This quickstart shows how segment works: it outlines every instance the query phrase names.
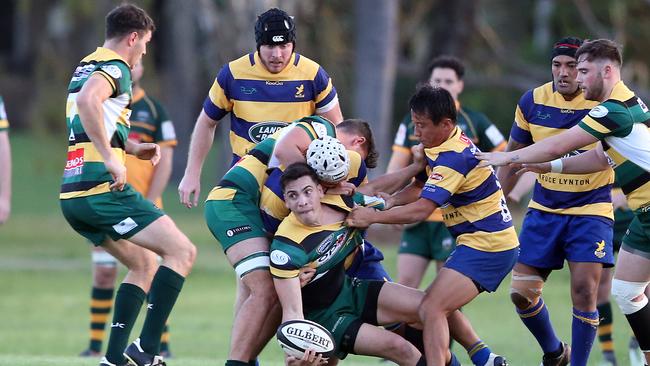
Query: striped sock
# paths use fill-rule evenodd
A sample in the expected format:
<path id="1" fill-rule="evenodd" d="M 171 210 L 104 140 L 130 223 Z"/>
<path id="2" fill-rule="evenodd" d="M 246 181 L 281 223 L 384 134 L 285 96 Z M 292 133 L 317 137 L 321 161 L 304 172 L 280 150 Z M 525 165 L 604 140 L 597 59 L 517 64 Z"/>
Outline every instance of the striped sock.
<path id="1" fill-rule="evenodd" d="M 613 317 L 611 304 L 608 300 L 608 302 L 598 305 L 597 308 L 600 317 L 600 321 L 597 332 L 600 346 L 602 352 L 613 352 L 614 350 L 612 334 L 613 321 Z"/>
<path id="2" fill-rule="evenodd" d="M 491 352 L 490 348 L 482 341 L 480 340 L 468 348 L 467 352 L 471 359 L 473 364 L 477 366 L 484 366 L 490 356 Z"/>
<path id="3" fill-rule="evenodd" d="M 537 303 L 524 310 L 516 309 L 522 321 L 536 339 L 545 354 L 555 352 L 561 348 L 561 343 L 555 334 L 550 319 L 548 310 L 542 298 L 540 297 Z"/>
<path id="4" fill-rule="evenodd" d="M 105 334 L 105 327 L 112 308 L 113 302 L 114 288 L 104 289 L 93 287 L 91 292 L 90 311 L 90 335 L 89 350 L 96 352 L 101 352 L 102 344 Z"/>
<path id="5" fill-rule="evenodd" d="M 163 328 L 163 332 L 161 337 L 160 350 L 162 352 L 169 352 L 169 339 L 170 335 L 169 330 L 169 326 L 168 321 Z"/>
<path id="6" fill-rule="evenodd" d="M 584 312 L 573 308 L 572 335 L 572 348 L 570 364 L 573 366 L 582 366 L 587 365 L 588 358 L 596 335 L 599 321 L 599 315 L 597 310 L 593 312 Z"/>

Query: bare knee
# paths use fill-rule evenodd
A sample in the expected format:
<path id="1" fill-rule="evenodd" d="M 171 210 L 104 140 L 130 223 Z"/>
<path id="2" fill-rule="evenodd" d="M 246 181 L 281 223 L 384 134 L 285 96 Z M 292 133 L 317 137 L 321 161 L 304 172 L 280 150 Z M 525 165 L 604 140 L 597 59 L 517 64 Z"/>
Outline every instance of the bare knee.
<path id="1" fill-rule="evenodd" d="M 588 281 L 581 281 L 573 284 L 571 291 L 573 302 L 574 307 L 584 311 L 588 311 L 595 306 L 597 297 L 597 285 Z"/>
<path id="2" fill-rule="evenodd" d="M 244 277 L 243 281 L 250 291 L 249 297 L 261 302 L 269 307 L 273 306 L 279 301 L 270 275 L 267 271 L 258 270 L 252 272 Z"/>
<path id="3" fill-rule="evenodd" d="M 112 266 L 94 265 L 93 276 L 93 286 L 97 288 L 106 289 L 114 288 L 117 275 L 117 265 Z"/>
<path id="4" fill-rule="evenodd" d="M 517 293 L 511 293 L 510 296 L 511 301 L 518 309 L 523 310 L 529 308 L 532 303 L 529 299 Z"/>
<path id="5" fill-rule="evenodd" d="M 544 280 L 542 276 L 531 274 L 527 274 L 515 271 L 513 271 L 510 292 L 510 297 L 511 301 L 518 309 L 523 310 L 527 309 L 532 305 L 537 304 L 542 295 Z"/>
<path id="6" fill-rule="evenodd" d="M 391 339 L 384 344 L 385 355 L 383 356 L 393 360 L 401 362 L 409 360 L 413 360 L 417 361 L 421 355 L 419 351 L 410 343 L 401 337 L 398 336 L 389 338 Z"/>

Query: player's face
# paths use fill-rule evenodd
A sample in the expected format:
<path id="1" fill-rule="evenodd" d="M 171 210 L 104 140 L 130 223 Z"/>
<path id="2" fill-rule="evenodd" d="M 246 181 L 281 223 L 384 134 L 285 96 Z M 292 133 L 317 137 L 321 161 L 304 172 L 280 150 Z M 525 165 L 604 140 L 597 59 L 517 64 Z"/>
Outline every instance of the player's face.
<path id="1" fill-rule="evenodd" d="M 261 45 L 260 47 L 259 54 L 262 62 L 268 71 L 275 74 L 281 72 L 289 64 L 293 50 L 293 43 L 283 43 L 285 44 L 273 45 Z"/>
<path id="2" fill-rule="evenodd" d="M 142 64 L 142 60 L 136 64 L 134 66 L 132 70 L 132 79 L 133 83 L 138 83 L 142 77 L 143 76 L 144 68 Z"/>
<path id="3" fill-rule="evenodd" d="M 366 141 L 365 137 L 355 134 L 351 134 L 344 131 L 340 129 L 336 129 L 337 138 L 344 146 L 348 150 L 358 152 L 362 159 L 364 159 L 367 157 L 368 153 L 367 149 L 364 145 L 365 141 Z"/>
<path id="4" fill-rule="evenodd" d="M 585 99 L 589 100 L 602 101 L 604 92 L 603 73 L 604 66 L 598 62 L 593 62 L 585 60 L 586 55 L 580 57 L 577 64 L 577 69 L 578 73 L 577 78 L 577 82 L 584 94 Z"/>
<path id="5" fill-rule="evenodd" d="M 454 126 L 450 119 L 445 118 L 436 125 L 433 122 L 428 116 L 411 111 L 411 118 L 415 128 L 414 133 L 417 139 L 422 143 L 425 148 L 437 147 L 448 139 L 454 127 Z"/>
<path id="6" fill-rule="evenodd" d="M 440 87 L 448 91 L 452 96 L 454 100 L 458 100 L 458 95 L 462 92 L 464 84 L 462 80 L 459 79 L 454 69 L 448 68 L 434 68 L 432 71 L 429 82 L 431 86 L 436 87 Z"/>
<path id="7" fill-rule="evenodd" d="M 147 43 L 151 40 L 152 35 L 151 31 L 147 31 L 142 34 L 135 32 L 135 37 L 131 51 L 130 60 L 127 60 L 130 65 L 135 65 L 141 62 L 142 56 L 146 54 Z"/>
<path id="8" fill-rule="evenodd" d="M 303 176 L 296 180 L 289 182 L 286 186 L 284 192 L 286 207 L 293 212 L 301 223 L 310 226 L 316 226 L 320 224 L 321 206 L 320 200 L 323 196 L 323 188 L 309 176 Z"/>
<path id="9" fill-rule="evenodd" d="M 578 72 L 576 67 L 577 61 L 572 57 L 565 55 L 558 55 L 552 59 L 552 72 L 555 89 L 562 95 L 568 96 L 576 94 L 579 90 L 576 77 Z"/>

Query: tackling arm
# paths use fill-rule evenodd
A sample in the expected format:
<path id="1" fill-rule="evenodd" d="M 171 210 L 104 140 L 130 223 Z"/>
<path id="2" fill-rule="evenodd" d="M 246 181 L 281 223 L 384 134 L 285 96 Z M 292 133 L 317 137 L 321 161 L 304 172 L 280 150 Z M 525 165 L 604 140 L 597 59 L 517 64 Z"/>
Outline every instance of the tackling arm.
<path id="1" fill-rule="evenodd" d="M 517 182 L 517 177 L 512 167 L 506 165 L 498 168 L 496 174 L 497 178 L 500 183 L 505 196 L 508 196 Z M 520 143 L 510 138 L 507 144 L 505 151 L 509 152 L 521 149 L 529 145 Z"/>
<path id="2" fill-rule="evenodd" d="M 305 155 L 311 141 L 309 135 L 301 128 L 293 125 L 287 133 L 280 137 L 276 143 L 273 153 L 276 158 L 277 158 L 282 166 L 286 167 L 293 163 L 305 161 Z"/>
<path id="3" fill-rule="evenodd" d="M 587 174 L 601 171 L 609 168 L 609 160 L 603 150 L 602 145 L 599 143 L 596 148 L 575 156 L 561 159 L 562 165 L 561 173 L 572 174 Z M 547 173 L 551 171 L 551 162 L 543 162 L 545 163 L 523 164 L 520 172 L 529 171 L 540 173 Z"/>

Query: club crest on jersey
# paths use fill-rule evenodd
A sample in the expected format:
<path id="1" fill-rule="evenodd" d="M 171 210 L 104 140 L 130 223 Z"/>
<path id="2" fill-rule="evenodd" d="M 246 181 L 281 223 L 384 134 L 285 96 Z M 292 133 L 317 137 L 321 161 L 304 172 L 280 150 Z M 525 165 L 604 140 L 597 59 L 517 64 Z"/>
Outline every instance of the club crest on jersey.
<path id="1" fill-rule="evenodd" d="M 599 105 L 589 111 L 588 115 L 594 118 L 600 118 L 604 117 L 608 114 L 608 110 L 605 106 Z"/>
<path id="2" fill-rule="evenodd" d="M 271 135 L 283 127 L 287 126 L 287 123 L 279 121 L 270 121 L 258 123 L 252 126 L 249 130 L 249 137 L 253 142 L 258 143 L 264 140 Z"/>
<path id="3" fill-rule="evenodd" d="M 600 259 L 604 257 L 606 254 L 604 250 L 605 246 L 605 242 L 604 240 L 600 240 L 602 241 L 596 243 L 597 247 L 598 248 L 594 251 L 594 255 L 598 258 Z"/>
<path id="4" fill-rule="evenodd" d="M 295 97 L 298 98 L 303 98 L 305 97 L 304 92 L 304 84 L 300 84 L 296 89 Z"/>
<path id="5" fill-rule="evenodd" d="M 122 78 L 122 73 L 119 67 L 115 65 L 103 65 L 99 68 L 112 77 L 118 80 L 121 76 Z"/>
<path id="6" fill-rule="evenodd" d="M 469 146 L 473 145 L 472 144 L 471 140 L 467 137 L 465 133 L 464 132 L 460 134 L 459 140 L 460 140 Z"/>
<path id="7" fill-rule="evenodd" d="M 440 181 L 444 179 L 444 176 L 441 174 L 437 172 L 432 172 L 429 177 L 430 180 L 435 181 Z"/>
<path id="8" fill-rule="evenodd" d="M 277 250 L 273 250 L 270 254 L 270 259 L 273 264 L 279 265 L 283 265 L 288 263 L 290 259 L 289 255 L 286 253 L 280 250 L 275 249 Z"/>

